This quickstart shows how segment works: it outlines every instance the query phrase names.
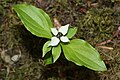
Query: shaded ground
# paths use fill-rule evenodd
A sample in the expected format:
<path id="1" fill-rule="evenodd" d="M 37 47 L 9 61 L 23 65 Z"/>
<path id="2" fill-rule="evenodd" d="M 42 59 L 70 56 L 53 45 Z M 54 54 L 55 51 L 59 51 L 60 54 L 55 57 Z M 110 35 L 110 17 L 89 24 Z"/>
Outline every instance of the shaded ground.
<path id="1" fill-rule="evenodd" d="M 19 61 L 15 63 L 12 65 L 5 63 L 0 57 L 0 80 L 120 80 L 120 36 L 120 29 L 118 32 L 118 28 L 120 25 L 120 3 L 119 1 L 111 2 L 114 0 L 93 0 L 89 1 L 85 0 L 35 0 L 0 0 L 0 53 L 4 52 L 11 56 L 17 54 L 21 53 L 22 55 Z M 74 26 L 78 27 L 78 31 L 75 37 L 83 39 L 87 41 L 95 47 L 97 48 L 100 53 L 102 58 L 105 62 L 108 69 L 106 72 L 96 72 L 88 69 L 84 67 L 80 67 L 73 64 L 73 63 L 69 62 L 61 56 L 61 57 L 55 64 L 47 66 L 44 65 L 43 60 L 41 57 L 42 52 L 41 51 L 43 45 L 46 40 L 46 39 L 36 37 L 26 30 L 14 11 L 12 10 L 12 6 L 19 3 L 24 3 L 24 2 L 35 5 L 37 7 L 39 7 L 43 9 L 50 15 L 52 20 L 55 16 L 63 25 L 69 23 Z M 108 43 L 103 41 L 110 40 L 112 40 Z M 102 45 L 103 46 L 98 46 L 98 45 Z M 112 49 L 108 48 L 113 48 L 113 51 Z M 104 46 L 107 46 L 107 48 L 105 47 Z"/>

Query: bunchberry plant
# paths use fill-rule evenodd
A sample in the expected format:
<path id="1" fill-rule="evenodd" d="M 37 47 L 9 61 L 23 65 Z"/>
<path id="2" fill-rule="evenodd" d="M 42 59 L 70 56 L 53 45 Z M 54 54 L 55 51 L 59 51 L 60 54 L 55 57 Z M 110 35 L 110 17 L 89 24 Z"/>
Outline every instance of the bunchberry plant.
<path id="1" fill-rule="evenodd" d="M 34 35 L 38 36 L 39 37 L 47 38 L 48 40 L 43 46 L 43 52 L 42 57 L 45 57 L 45 65 L 55 63 L 58 58 L 59 58 L 62 51 L 63 51 L 64 55 L 67 60 L 72 62 L 80 66 L 84 66 L 93 70 L 98 71 L 103 71 L 107 70 L 105 65 L 100 56 L 97 50 L 94 48 L 87 42 L 81 39 L 72 39 L 72 38 L 76 33 L 78 28 L 72 27 L 71 28 L 69 24 L 62 26 L 61 26 L 58 28 L 53 27 L 53 25 L 50 19 L 50 18 L 47 13 L 46 13 L 41 9 L 35 7 L 31 5 L 25 4 L 17 4 L 19 5 L 15 5 L 13 8 L 16 12 L 19 17 L 26 28 L 29 31 Z M 53 53 L 50 53 L 51 52 Z"/>
<path id="2" fill-rule="evenodd" d="M 68 40 L 67 36 L 64 35 L 66 35 L 68 30 L 69 24 L 68 24 L 64 26 L 60 26 L 62 27 L 58 28 L 58 31 L 57 28 L 51 28 L 51 30 L 54 36 L 51 38 L 51 43 L 50 41 L 49 46 L 57 46 L 59 44 L 60 40 L 63 42 L 69 42 L 69 38 Z"/>

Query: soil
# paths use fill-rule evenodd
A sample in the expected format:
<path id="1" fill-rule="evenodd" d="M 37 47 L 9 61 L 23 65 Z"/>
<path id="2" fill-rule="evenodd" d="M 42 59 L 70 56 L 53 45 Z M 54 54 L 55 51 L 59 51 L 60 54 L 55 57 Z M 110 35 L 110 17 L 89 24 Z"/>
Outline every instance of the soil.
<path id="1" fill-rule="evenodd" d="M 0 0 L 0 54 L 2 53 L 6 54 L 10 56 L 17 54 L 21 54 L 21 56 L 20 60 L 11 65 L 12 64 L 6 63 L 1 57 L 0 60 L 0 80 L 120 80 L 120 26 L 120 1 L 118 0 Z M 44 63 L 44 58 L 41 57 L 42 53 L 42 47 L 43 45 L 47 40 L 43 38 L 37 37 L 33 35 L 25 29 L 24 25 L 21 22 L 14 11 L 13 12 L 12 6 L 13 6 L 22 3 L 26 3 L 31 4 L 37 7 L 42 9 L 50 15 L 52 22 L 53 18 L 57 18 L 63 26 L 64 25 L 68 23 L 78 28 L 77 35 L 76 33 L 75 38 L 78 38 L 86 40 L 88 42 L 98 50 L 107 67 L 108 70 L 104 72 L 98 72 L 94 71 L 82 66 L 81 67 L 74 64 L 73 63 L 66 60 L 62 54 L 61 56 L 56 63 L 51 65 L 45 66 Z"/>

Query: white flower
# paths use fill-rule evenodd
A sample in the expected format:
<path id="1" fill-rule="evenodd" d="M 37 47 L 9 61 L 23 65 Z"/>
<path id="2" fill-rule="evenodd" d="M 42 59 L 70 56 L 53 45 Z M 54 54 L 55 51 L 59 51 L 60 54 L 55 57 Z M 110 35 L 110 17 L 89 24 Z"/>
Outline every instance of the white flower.
<path id="1" fill-rule="evenodd" d="M 51 28 L 51 30 L 54 36 L 51 38 L 51 41 L 48 46 L 57 46 L 58 45 L 60 41 L 65 42 L 69 42 L 70 40 L 66 37 L 68 36 L 64 36 L 67 34 L 68 30 L 69 24 L 68 24 L 64 26 L 61 26 L 58 30 L 55 28 Z"/>

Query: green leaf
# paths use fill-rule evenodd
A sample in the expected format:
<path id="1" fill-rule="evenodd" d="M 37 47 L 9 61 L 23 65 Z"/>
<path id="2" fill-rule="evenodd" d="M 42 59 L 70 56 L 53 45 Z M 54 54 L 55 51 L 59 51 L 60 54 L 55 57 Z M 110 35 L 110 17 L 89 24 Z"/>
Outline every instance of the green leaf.
<path id="1" fill-rule="evenodd" d="M 17 13 L 22 22 L 27 29 L 29 31 L 33 34 L 39 37 L 49 38 L 53 37 L 52 36 L 50 28 L 53 27 L 52 23 L 49 16 L 41 9 L 39 9 L 31 5 L 23 4 L 17 4 L 19 5 L 15 5 L 13 8 Z"/>
<path id="2" fill-rule="evenodd" d="M 57 47 L 53 47 L 52 50 L 53 60 L 54 64 L 56 60 L 60 57 L 61 51 L 61 46 L 59 44 Z"/>
<path id="3" fill-rule="evenodd" d="M 106 71 L 107 70 L 105 65 L 103 61 L 101 59 L 99 54 L 95 48 L 93 48 L 90 44 L 83 40 L 79 39 L 73 39 L 75 40 L 71 40 L 69 44 L 62 44 L 62 48 L 65 56 L 68 60 L 74 62 L 76 64 L 81 66 L 82 65 L 96 71 Z"/>
<path id="4" fill-rule="evenodd" d="M 69 38 L 72 38 L 76 33 L 77 32 L 77 28 L 75 26 L 74 28 L 70 28 L 68 31 L 67 35 L 65 35 Z"/>
<path id="5" fill-rule="evenodd" d="M 52 53 L 48 52 L 49 53 L 45 55 L 44 61 L 45 65 L 53 64 L 53 58 Z"/>
<path id="6" fill-rule="evenodd" d="M 47 41 L 43 46 L 42 52 L 43 51 L 42 57 L 44 57 L 48 51 L 49 52 L 51 49 L 51 47 L 47 45 L 51 42 L 49 41 Z"/>

